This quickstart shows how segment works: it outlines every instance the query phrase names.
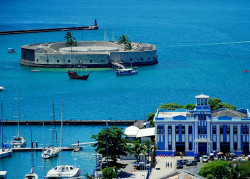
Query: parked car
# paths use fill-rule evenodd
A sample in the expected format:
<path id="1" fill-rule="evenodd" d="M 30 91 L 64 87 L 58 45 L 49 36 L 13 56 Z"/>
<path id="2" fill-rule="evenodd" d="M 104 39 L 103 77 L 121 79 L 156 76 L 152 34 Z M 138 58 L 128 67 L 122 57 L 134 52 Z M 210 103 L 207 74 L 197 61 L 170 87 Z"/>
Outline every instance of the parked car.
<path id="1" fill-rule="evenodd" d="M 202 157 L 202 161 L 203 163 L 207 163 L 208 162 L 208 158 L 207 155 L 203 155 Z"/>
<path id="2" fill-rule="evenodd" d="M 195 156 L 194 159 L 196 162 L 200 162 L 200 157 L 199 156 Z"/>
<path id="3" fill-rule="evenodd" d="M 182 165 L 186 165 L 187 162 L 190 162 L 186 159 L 184 159 L 182 163 L 184 164 Z"/>
<path id="4" fill-rule="evenodd" d="M 182 162 L 178 162 L 177 160 L 177 169 L 183 168 L 183 166 Z"/>
<path id="5" fill-rule="evenodd" d="M 190 161 L 186 163 L 186 166 L 193 166 L 197 165 L 197 163 L 194 159 L 193 161 Z"/>

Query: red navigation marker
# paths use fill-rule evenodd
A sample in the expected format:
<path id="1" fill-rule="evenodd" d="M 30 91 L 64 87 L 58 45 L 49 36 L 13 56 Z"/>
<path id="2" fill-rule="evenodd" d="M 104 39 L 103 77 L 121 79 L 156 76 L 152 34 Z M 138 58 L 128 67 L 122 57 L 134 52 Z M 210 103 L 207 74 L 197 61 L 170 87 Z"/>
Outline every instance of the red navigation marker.
<path id="1" fill-rule="evenodd" d="M 244 72 L 246 73 L 247 71 L 245 68 Z"/>
<path id="2" fill-rule="evenodd" d="M 97 22 L 95 18 L 95 26 L 97 26 Z"/>

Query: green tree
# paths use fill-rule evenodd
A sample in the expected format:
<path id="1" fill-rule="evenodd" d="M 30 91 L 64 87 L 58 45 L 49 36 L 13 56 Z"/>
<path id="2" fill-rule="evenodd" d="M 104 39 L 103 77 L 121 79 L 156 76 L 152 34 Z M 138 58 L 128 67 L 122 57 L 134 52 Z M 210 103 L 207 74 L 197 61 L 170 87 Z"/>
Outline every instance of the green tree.
<path id="1" fill-rule="evenodd" d="M 129 41 L 129 37 L 126 35 L 121 35 L 121 36 L 118 41 L 118 44 L 127 44 Z"/>
<path id="2" fill-rule="evenodd" d="M 110 179 L 117 178 L 119 174 L 119 172 L 118 174 L 115 170 L 115 167 L 107 167 L 109 168 L 105 168 L 100 171 L 102 171 L 102 175 L 104 179 Z"/>
<path id="3" fill-rule="evenodd" d="M 132 50 L 132 46 L 130 41 L 126 43 L 125 46 L 125 50 Z"/>
<path id="4" fill-rule="evenodd" d="M 116 127 L 118 126 L 113 126 L 110 128 L 104 128 L 97 134 L 99 135 L 93 135 L 92 138 L 96 140 L 97 143 L 96 143 L 91 146 L 96 147 L 95 151 L 107 157 L 106 154 L 106 142 L 107 144 L 108 154 L 108 158 L 109 158 L 113 161 L 108 163 L 111 166 L 117 166 L 116 169 L 123 168 L 126 166 L 118 163 L 117 164 L 117 160 L 122 156 L 126 156 L 129 151 L 130 148 L 129 147 L 127 144 L 128 140 L 123 137 L 124 134 L 121 128 Z"/>
<path id="5" fill-rule="evenodd" d="M 228 103 L 222 103 L 222 107 L 225 108 L 230 109 L 235 111 L 236 110 L 236 106 Z"/>
<path id="6" fill-rule="evenodd" d="M 218 109 L 222 108 L 222 104 L 220 99 L 218 98 L 211 98 L 208 100 L 208 104 L 209 104 L 212 111 L 214 111 Z"/>
<path id="7" fill-rule="evenodd" d="M 187 104 L 184 108 L 189 110 L 193 110 L 196 106 L 195 104 Z"/>
<path id="8" fill-rule="evenodd" d="M 181 107 L 177 104 L 179 103 L 170 103 L 166 104 L 163 104 L 158 107 L 158 109 L 162 109 L 173 110 L 180 108 Z"/>
<path id="9" fill-rule="evenodd" d="M 243 171 L 241 167 L 236 165 L 233 165 L 226 161 L 222 161 L 218 160 L 218 161 L 209 162 L 209 163 L 201 167 L 200 171 L 198 174 L 204 177 L 211 179 L 244 179 L 246 178 L 243 173 Z"/>
<path id="10" fill-rule="evenodd" d="M 72 32 L 68 31 L 65 35 L 64 38 L 67 40 L 66 45 L 68 47 L 73 47 L 77 46 L 76 38 L 72 36 L 74 35 L 70 33 Z"/>
<path id="11" fill-rule="evenodd" d="M 154 147 L 153 143 L 154 145 L 153 141 L 149 140 L 145 140 L 143 144 L 144 151 L 146 152 L 148 157 L 148 162 L 149 160 L 150 152 L 152 152 L 152 150 Z"/>
<path id="12" fill-rule="evenodd" d="M 147 121 L 149 122 L 149 126 L 152 127 L 156 126 L 154 124 L 154 120 L 153 122 L 155 114 L 155 113 L 150 112 L 148 115 Z"/>
<path id="13" fill-rule="evenodd" d="M 142 144 L 141 144 L 139 140 L 134 141 L 132 142 L 132 146 L 130 148 L 130 153 L 135 155 L 135 156 L 137 160 L 138 163 L 139 159 L 139 155 L 142 153 L 144 153 L 144 149 Z"/>
<path id="14" fill-rule="evenodd" d="M 94 177 L 93 177 L 87 173 L 84 175 L 87 179 L 94 179 Z"/>

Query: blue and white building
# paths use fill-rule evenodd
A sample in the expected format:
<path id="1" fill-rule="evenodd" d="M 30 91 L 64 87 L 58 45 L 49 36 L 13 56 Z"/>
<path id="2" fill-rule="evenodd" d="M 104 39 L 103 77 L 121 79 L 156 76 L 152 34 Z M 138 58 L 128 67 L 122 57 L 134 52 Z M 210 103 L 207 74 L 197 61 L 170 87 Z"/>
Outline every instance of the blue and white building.
<path id="1" fill-rule="evenodd" d="M 250 114 L 248 109 L 242 109 L 235 111 L 227 109 L 220 109 L 216 111 L 211 111 L 208 102 L 209 96 L 201 94 L 202 95 L 195 96 L 196 100 L 196 108 L 193 110 L 180 109 L 172 110 L 158 109 L 154 119 L 155 125 L 155 136 L 156 143 L 159 149 L 157 150 L 156 155 L 171 155 L 180 152 L 185 152 L 187 156 L 192 156 L 196 154 L 208 154 L 212 151 L 223 152 L 233 152 L 237 154 L 250 154 Z"/>

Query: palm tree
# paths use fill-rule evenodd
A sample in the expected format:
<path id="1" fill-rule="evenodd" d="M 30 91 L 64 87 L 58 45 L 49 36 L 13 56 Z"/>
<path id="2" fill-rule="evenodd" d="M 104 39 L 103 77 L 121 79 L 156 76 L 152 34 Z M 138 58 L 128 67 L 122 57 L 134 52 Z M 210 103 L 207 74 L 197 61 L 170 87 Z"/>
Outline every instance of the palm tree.
<path id="1" fill-rule="evenodd" d="M 76 38 L 72 36 L 74 35 L 70 33 L 72 32 L 68 31 L 65 35 L 64 38 L 67 40 L 66 45 L 68 47 L 72 47 L 77 46 Z"/>
<path id="2" fill-rule="evenodd" d="M 133 141 L 132 145 L 130 149 L 131 149 L 130 153 L 133 154 L 135 154 L 135 156 L 137 160 L 138 163 L 139 159 L 139 155 L 142 153 L 144 153 L 143 145 L 138 141 L 140 140 L 135 140 L 137 141 Z"/>
<path id="3" fill-rule="evenodd" d="M 148 156 L 148 160 L 149 162 L 149 157 L 151 151 L 152 153 L 152 149 L 154 148 L 153 142 L 150 140 L 145 140 L 143 144 L 143 147 Z"/>
<path id="4" fill-rule="evenodd" d="M 127 36 L 123 35 L 119 38 L 118 43 L 119 44 L 123 44 L 121 43 L 126 44 L 129 42 L 129 37 L 126 35 Z"/>

